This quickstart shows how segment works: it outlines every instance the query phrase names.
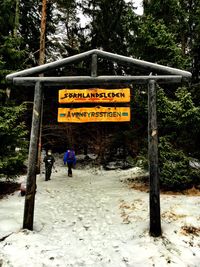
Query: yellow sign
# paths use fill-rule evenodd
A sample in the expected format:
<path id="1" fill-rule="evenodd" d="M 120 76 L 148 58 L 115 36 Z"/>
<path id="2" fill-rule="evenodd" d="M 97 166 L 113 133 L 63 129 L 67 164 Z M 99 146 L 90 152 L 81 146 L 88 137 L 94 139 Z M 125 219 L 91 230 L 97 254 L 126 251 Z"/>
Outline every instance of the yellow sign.
<path id="1" fill-rule="evenodd" d="M 102 102 L 106 103 L 113 102 L 130 102 L 130 88 L 116 89 L 106 89 L 92 88 L 90 89 L 72 89 L 74 90 L 69 89 L 65 89 L 59 90 L 59 103 L 76 103 L 85 102 L 85 103 Z"/>
<path id="2" fill-rule="evenodd" d="M 71 122 L 75 123 L 96 122 L 126 122 L 130 121 L 130 107 L 103 107 L 97 106 L 99 107 L 77 108 L 58 108 L 58 122 L 67 122 L 71 123 Z"/>

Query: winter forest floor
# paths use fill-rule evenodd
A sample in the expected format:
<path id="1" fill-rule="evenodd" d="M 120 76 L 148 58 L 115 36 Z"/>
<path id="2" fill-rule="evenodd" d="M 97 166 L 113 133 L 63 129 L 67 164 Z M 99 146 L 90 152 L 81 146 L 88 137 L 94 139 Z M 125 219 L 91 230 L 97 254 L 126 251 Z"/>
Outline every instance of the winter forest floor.
<path id="1" fill-rule="evenodd" d="M 12 194 L 20 189 L 20 183 L 18 182 L 6 181 L 8 182 L 5 181 L 1 182 L 0 183 L 0 199 L 7 196 L 8 195 Z M 181 195 L 196 196 L 200 196 L 200 190 L 193 187 L 193 188 L 176 192 L 163 190 L 161 188 L 161 194 L 176 195 Z M 135 181 L 128 181 L 127 184 L 128 184 L 130 188 L 144 192 L 148 193 L 149 191 L 149 185 L 144 183 L 145 182 Z"/>
<path id="2" fill-rule="evenodd" d="M 0 200 L 0 267 L 66 267 L 148 267 L 152 266 L 159 267 L 200 267 L 200 208 L 200 198 L 193 189 L 187 194 L 161 194 L 161 214 L 162 236 L 158 238 L 150 237 L 149 232 L 149 199 L 148 188 L 136 183 L 131 179 L 138 173 L 138 169 L 104 171 L 100 168 L 78 168 L 73 171 L 73 178 L 68 178 L 66 174 L 66 168 L 61 165 L 52 174 L 52 180 L 44 182 L 44 174 L 37 176 L 37 190 L 35 204 L 34 231 L 21 230 L 23 218 L 24 198 L 20 196 L 19 191 L 10 192 Z M 19 181 L 23 180 L 26 176 L 20 176 Z M 140 188 L 135 189 L 136 185 Z"/>

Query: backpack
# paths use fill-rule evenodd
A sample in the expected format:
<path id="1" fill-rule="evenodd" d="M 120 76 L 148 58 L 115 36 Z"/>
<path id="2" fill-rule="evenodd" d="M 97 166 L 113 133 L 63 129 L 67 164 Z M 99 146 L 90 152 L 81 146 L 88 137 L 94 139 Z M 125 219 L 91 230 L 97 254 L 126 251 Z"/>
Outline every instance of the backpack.
<path id="1" fill-rule="evenodd" d="M 74 160 L 75 154 L 76 153 L 72 150 L 68 150 L 67 157 L 67 159 L 72 160 Z"/>

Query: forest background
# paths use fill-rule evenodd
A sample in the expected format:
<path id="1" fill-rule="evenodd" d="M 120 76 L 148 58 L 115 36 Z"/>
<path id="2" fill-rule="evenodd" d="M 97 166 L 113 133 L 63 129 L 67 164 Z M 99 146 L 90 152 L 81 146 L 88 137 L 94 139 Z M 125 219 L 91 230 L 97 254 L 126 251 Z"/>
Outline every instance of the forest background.
<path id="1" fill-rule="evenodd" d="M 186 84 L 157 87 L 157 101 L 159 144 L 159 161 L 161 185 L 165 188 L 179 190 L 194 186 L 199 188 L 200 180 L 200 170 L 198 166 L 200 158 L 199 142 L 200 134 L 200 108 L 199 104 L 200 94 L 200 2 L 196 0 L 170 0 L 166 1 L 156 0 L 143 0 L 143 15 L 136 14 L 136 5 L 134 1 L 114 0 L 47 0 L 45 42 L 45 62 L 50 62 L 84 52 L 94 48 L 189 71 L 192 73 L 192 80 Z M 17 87 L 6 83 L 5 76 L 10 73 L 35 66 L 40 65 L 40 43 L 42 4 L 43 0 L 0 0 L 0 142 L 1 146 L 0 157 L 0 177 L 13 177 L 24 169 L 24 161 L 27 157 L 32 114 L 34 88 Z M 67 147 L 74 146 L 76 153 L 97 153 L 100 165 L 110 161 L 118 154 L 129 163 L 147 168 L 148 148 L 147 131 L 148 121 L 147 90 L 146 86 L 128 84 L 131 89 L 131 123 L 107 123 L 63 124 L 57 122 L 58 92 L 59 88 L 45 88 L 44 96 L 42 138 L 42 149 L 52 149 L 54 153 L 63 153 Z M 98 66 L 98 73 L 106 75 L 149 75 L 150 73 L 130 67 L 126 67 L 106 60 L 99 59 Z M 51 76 L 80 75 L 87 75 L 91 64 L 87 60 L 78 64 L 49 72 L 45 75 Z M 81 23 L 80 14 L 86 17 L 85 24 Z M 117 88 L 112 85 L 102 85 L 101 88 Z M 65 88 L 74 88 L 69 83 Z"/>

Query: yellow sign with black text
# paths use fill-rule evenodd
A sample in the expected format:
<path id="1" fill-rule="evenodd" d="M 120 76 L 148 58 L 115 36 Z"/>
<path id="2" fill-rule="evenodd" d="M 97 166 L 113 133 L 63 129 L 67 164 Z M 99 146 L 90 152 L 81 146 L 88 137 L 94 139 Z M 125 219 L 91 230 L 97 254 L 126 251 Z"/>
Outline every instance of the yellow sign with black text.
<path id="1" fill-rule="evenodd" d="M 114 89 L 106 89 L 93 88 L 89 89 L 65 89 L 59 90 L 59 103 L 82 103 L 82 102 L 86 103 L 103 102 L 101 103 L 121 102 L 130 102 L 130 88 Z"/>
<path id="2" fill-rule="evenodd" d="M 97 122 L 126 122 L 130 121 L 130 107 L 105 107 L 97 106 L 99 107 L 95 107 L 71 108 L 58 108 L 58 122 L 78 123 Z"/>

